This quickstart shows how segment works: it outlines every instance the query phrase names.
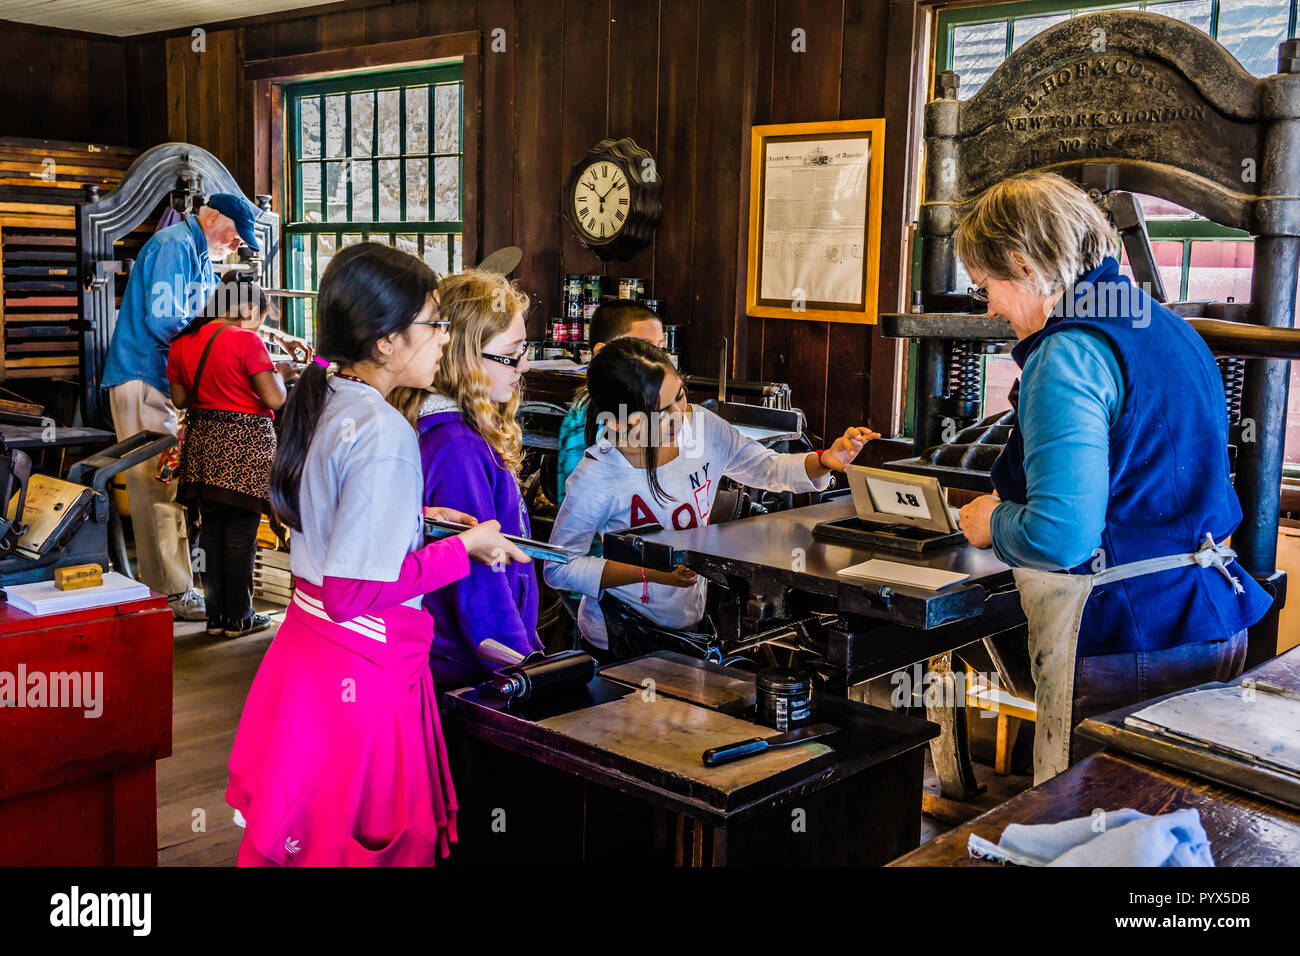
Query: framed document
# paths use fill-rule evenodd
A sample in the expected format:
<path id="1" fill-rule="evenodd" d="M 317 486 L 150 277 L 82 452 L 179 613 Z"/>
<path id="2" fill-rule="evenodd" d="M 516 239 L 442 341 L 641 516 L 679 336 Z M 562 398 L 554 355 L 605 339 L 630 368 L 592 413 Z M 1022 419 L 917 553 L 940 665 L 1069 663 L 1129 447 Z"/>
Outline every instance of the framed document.
<path id="1" fill-rule="evenodd" d="M 752 130 L 747 292 L 747 315 L 875 324 L 877 315 L 883 170 L 884 119 L 756 126 Z"/>

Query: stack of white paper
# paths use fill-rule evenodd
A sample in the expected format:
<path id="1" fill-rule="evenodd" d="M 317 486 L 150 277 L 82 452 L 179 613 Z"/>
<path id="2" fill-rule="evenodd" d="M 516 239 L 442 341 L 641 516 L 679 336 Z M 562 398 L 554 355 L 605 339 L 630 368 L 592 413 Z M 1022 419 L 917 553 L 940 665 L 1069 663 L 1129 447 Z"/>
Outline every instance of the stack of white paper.
<path id="1" fill-rule="evenodd" d="M 837 572 L 841 576 L 874 580 L 891 584 L 912 586 L 932 590 L 936 590 L 966 580 L 969 574 L 876 559 L 872 559 L 844 569 Z"/>
<path id="2" fill-rule="evenodd" d="M 104 572 L 102 586 L 63 591 L 56 588 L 53 580 L 8 586 L 3 589 L 9 604 L 17 609 L 33 615 L 44 615 L 129 602 L 149 598 L 150 592 L 148 587 L 117 572 Z"/>

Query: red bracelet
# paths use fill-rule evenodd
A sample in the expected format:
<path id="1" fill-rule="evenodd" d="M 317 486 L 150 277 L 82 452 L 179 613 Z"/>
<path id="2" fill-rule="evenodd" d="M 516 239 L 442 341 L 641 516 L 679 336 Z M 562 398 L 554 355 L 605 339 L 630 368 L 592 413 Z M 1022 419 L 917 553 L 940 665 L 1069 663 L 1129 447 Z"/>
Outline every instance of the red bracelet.
<path id="1" fill-rule="evenodd" d="M 822 455 L 829 449 L 820 449 L 813 452 L 817 457 L 818 464 L 822 467 L 826 467 L 821 461 Z"/>

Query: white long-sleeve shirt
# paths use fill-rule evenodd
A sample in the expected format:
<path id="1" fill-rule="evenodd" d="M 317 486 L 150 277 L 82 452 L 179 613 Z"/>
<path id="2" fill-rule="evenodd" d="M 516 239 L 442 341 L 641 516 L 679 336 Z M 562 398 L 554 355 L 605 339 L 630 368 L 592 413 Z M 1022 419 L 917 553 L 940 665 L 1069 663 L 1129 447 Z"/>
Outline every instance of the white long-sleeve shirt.
<path id="1" fill-rule="evenodd" d="M 807 453 L 777 454 L 745 436 L 715 414 L 699 406 L 690 406 L 678 442 L 679 456 L 657 469 L 658 482 L 669 500 L 655 500 L 646 470 L 632 465 L 618 449 L 609 444 L 592 446 L 566 482 L 566 495 L 550 536 L 550 543 L 585 555 L 596 536 L 656 524 L 668 529 L 685 529 L 707 525 L 720 477 L 724 475 L 750 487 L 775 491 L 809 492 L 829 487 L 830 473 L 815 481 L 808 477 L 805 464 Z M 703 616 L 706 590 L 704 578 L 687 588 L 640 582 L 611 589 L 614 595 L 646 617 L 667 628 L 682 629 L 696 625 Z M 588 555 L 563 564 L 545 564 L 544 577 L 552 588 L 582 593 L 578 623 L 583 636 L 596 647 L 608 647 L 604 619 L 598 604 L 606 559 Z M 648 592 L 649 603 L 642 603 L 643 591 Z"/>

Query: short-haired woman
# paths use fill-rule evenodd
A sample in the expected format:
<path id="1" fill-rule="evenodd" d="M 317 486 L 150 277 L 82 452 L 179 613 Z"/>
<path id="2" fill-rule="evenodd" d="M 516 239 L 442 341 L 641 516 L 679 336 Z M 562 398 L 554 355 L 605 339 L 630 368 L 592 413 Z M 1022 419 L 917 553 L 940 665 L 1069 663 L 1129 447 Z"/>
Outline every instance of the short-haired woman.
<path id="1" fill-rule="evenodd" d="M 1230 480 L 1225 395 L 1212 354 L 1189 325 L 1119 273 L 1117 235 L 1103 213 L 1079 188 L 1056 174 L 1031 173 L 1005 180 L 982 195 L 955 232 L 955 250 L 974 282 L 986 292 L 990 313 L 1006 319 L 1018 339 L 1012 353 L 1022 375 L 1012 392 L 1018 422 L 992 471 L 995 492 L 961 508 L 961 529 L 975 546 L 990 547 L 1014 570 L 1029 626 L 1036 694 L 1035 783 L 1049 778 L 1085 753 L 1071 731 L 1082 718 L 1204 682 L 1230 679 L 1242 671 L 1247 629 L 1267 612 L 1271 600 L 1222 544 L 1243 517 Z"/>

